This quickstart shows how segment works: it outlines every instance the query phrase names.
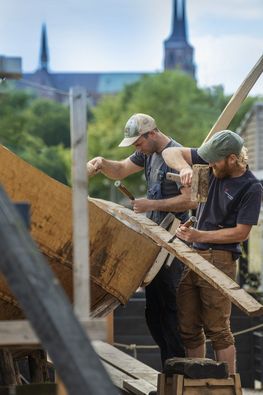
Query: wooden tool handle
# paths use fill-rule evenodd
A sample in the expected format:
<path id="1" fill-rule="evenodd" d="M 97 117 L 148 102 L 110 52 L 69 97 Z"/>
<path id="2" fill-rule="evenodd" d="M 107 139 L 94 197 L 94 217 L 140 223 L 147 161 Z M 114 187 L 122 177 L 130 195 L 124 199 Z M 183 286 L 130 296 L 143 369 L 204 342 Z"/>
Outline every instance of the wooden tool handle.
<path id="1" fill-rule="evenodd" d="M 197 218 L 195 216 L 191 216 L 186 222 L 182 224 L 183 226 L 187 227 L 191 227 L 197 222 Z"/>
<path id="2" fill-rule="evenodd" d="M 262 73 L 263 71 L 263 54 L 260 59 L 247 76 L 243 82 L 228 103 L 214 125 L 207 136 L 203 143 L 207 142 L 216 132 L 226 129 L 237 112 L 240 106 Z"/>
<path id="3" fill-rule="evenodd" d="M 172 172 L 167 172 L 166 175 L 166 179 L 172 181 L 179 183 L 181 183 L 181 179 L 179 174 L 171 173 Z"/>
<path id="4" fill-rule="evenodd" d="M 127 197 L 131 200 L 135 200 L 135 198 L 132 194 L 132 193 L 128 191 L 128 189 L 120 182 L 122 181 L 115 181 L 115 183 L 114 184 L 117 189 Z"/>

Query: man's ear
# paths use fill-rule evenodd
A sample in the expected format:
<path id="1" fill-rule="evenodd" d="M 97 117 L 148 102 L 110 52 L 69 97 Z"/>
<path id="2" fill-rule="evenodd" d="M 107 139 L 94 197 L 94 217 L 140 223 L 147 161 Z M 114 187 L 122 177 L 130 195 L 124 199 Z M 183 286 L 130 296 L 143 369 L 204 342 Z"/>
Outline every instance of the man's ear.
<path id="1" fill-rule="evenodd" d="M 149 132 L 148 131 L 148 135 L 151 136 L 149 137 L 155 139 L 157 135 L 157 134 L 154 130 Z"/>
<path id="2" fill-rule="evenodd" d="M 230 164 L 235 164 L 237 161 L 237 156 L 234 154 L 230 154 L 228 158 Z"/>

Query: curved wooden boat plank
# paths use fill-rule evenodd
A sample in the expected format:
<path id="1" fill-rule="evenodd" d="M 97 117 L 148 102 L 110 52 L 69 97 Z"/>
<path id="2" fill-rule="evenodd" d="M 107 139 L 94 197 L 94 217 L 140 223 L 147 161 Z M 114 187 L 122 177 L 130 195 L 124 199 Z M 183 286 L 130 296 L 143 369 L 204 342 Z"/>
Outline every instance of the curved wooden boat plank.
<path id="1" fill-rule="evenodd" d="M 31 234 L 43 253 L 48 259 L 51 266 L 72 301 L 72 222 L 71 189 L 53 179 L 24 161 L 4 147 L 0 145 L 0 181 L 10 198 L 14 201 L 28 201 L 31 205 Z M 101 316 L 105 315 L 121 303 L 125 304 L 140 284 L 142 279 L 150 268 L 160 250 L 148 237 L 142 237 L 134 228 L 133 232 L 125 223 L 119 221 L 107 212 L 96 205 L 91 200 L 89 209 L 90 215 L 91 291 L 91 311 L 93 316 Z M 4 279 L 0 277 L 0 319 L 19 319 L 24 316 L 17 302 L 11 293 Z"/>
<path id="2" fill-rule="evenodd" d="M 253 315 L 263 314 L 263 306 L 250 296 L 233 281 L 199 255 L 193 250 L 177 239 L 169 243 L 171 234 L 142 215 L 114 203 L 96 199 L 89 199 L 90 210 L 91 298 L 91 311 L 94 316 L 104 316 L 119 304 L 127 302 L 129 298 L 138 287 L 155 260 L 160 250 L 164 248 L 179 259 L 230 299 L 235 304 L 248 314 Z M 71 192 L 70 188 L 56 181 L 19 158 L 4 147 L 0 145 L 0 182 L 4 187 L 10 198 L 15 201 L 29 201 L 31 205 L 32 219 L 32 236 L 49 260 L 50 264 L 70 298 L 72 298 L 72 225 Z M 4 281 L 0 280 L 0 308 L 0 319 L 7 319 L 22 318 L 22 313 L 16 301 Z"/>

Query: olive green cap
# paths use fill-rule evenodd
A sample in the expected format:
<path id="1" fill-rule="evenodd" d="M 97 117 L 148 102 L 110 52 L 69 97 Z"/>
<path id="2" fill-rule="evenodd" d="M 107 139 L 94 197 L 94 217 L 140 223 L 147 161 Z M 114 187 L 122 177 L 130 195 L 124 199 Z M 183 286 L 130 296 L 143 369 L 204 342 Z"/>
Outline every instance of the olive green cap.
<path id="1" fill-rule="evenodd" d="M 214 134 L 210 139 L 197 150 L 198 155 L 204 160 L 209 163 L 213 163 L 220 160 L 224 159 L 231 154 L 239 155 L 243 147 L 244 141 L 239 135 L 229 130 L 224 130 Z"/>
<path id="2" fill-rule="evenodd" d="M 150 116 L 146 114 L 138 113 L 133 115 L 132 115 L 127 122 L 124 131 L 124 138 L 119 145 L 119 147 L 127 147 L 135 143 L 141 136 L 142 135 L 155 129 L 156 129 L 156 123 L 154 119 Z"/>

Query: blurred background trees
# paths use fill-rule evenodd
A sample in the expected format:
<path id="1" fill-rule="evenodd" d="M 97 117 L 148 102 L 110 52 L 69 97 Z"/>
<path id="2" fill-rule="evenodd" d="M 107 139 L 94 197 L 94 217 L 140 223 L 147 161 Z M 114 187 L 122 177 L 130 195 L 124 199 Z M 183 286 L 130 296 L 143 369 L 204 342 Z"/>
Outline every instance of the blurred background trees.
<path id="1" fill-rule="evenodd" d="M 180 72 L 168 71 L 162 73 L 143 77 L 139 82 L 125 87 L 123 91 L 116 95 L 103 97 L 96 107 L 87 109 L 88 120 L 89 158 L 100 156 L 115 160 L 123 159 L 133 152 L 133 148 L 118 148 L 119 143 L 123 137 L 123 129 L 129 117 L 136 112 L 148 113 L 154 117 L 160 130 L 183 145 L 197 147 L 203 140 L 227 103 L 230 98 L 225 96 L 221 86 L 204 89 L 199 88 L 193 79 Z M 4 145 L 25 160 L 57 180 L 70 185 L 70 136 L 69 107 L 50 100 L 37 98 L 31 93 L 13 90 L 10 86 L 2 86 L 0 92 L 0 143 Z M 89 192 L 91 196 L 117 200 L 121 198 L 112 186 L 113 182 L 100 175 L 90 179 Z M 145 182 L 142 173 L 130 177 L 124 182 L 136 196 L 142 196 L 145 191 Z M 257 98 L 248 97 L 229 127 L 231 130 L 236 130 L 245 114 Z"/>

